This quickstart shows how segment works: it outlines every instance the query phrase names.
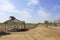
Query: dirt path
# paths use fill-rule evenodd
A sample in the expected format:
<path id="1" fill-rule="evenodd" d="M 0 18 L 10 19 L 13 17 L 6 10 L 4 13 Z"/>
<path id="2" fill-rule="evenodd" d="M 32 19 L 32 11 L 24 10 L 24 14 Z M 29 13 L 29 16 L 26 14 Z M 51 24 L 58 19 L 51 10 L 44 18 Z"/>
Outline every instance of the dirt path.
<path id="1" fill-rule="evenodd" d="M 30 31 L 22 32 L 15 32 L 10 34 L 12 35 L 7 35 L 0 37 L 0 40 L 60 40 L 60 32 L 58 31 L 53 30 L 46 27 L 44 27 L 40 25 L 37 27 L 37 28 L 29 30 Z"/>

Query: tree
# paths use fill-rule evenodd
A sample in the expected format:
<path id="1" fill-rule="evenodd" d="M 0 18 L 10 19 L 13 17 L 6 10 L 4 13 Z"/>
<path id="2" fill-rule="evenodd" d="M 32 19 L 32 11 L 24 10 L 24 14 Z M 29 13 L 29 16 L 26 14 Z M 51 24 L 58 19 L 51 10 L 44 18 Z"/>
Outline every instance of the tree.
<path id="1" fill-rule="evenodd" d="M 48 21 L 44 21 L 44 23 L 48 25 Z"/>
<path id="2" fill-rule="evenodd" d="M 44 21 L 44 22 L 46 26 L 47 28 L 48 26 L 48 21 Z"/>

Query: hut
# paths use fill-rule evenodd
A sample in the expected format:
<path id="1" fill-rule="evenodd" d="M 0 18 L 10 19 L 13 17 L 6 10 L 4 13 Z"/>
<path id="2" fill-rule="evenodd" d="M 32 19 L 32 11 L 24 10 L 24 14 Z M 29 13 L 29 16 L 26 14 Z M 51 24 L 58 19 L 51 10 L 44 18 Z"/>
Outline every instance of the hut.
<path id="1" fill-rule="evenodd" d="M 11 18 L 3 23 L 5 26 L 5 31 L 19 31 L 23 29 L 25 29 L 25 22 L 23 21 L 21 21 L 17 19 L 13 16 L 8 17 Z"/>

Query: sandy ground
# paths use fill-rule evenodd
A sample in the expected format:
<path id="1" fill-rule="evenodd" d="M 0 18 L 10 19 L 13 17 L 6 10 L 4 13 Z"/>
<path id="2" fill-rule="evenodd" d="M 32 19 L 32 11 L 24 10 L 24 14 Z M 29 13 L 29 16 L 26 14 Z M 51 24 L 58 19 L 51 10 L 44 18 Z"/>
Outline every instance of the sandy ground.
<path id="1" fill-rule="evenodd" d="M 0 37 L 0 40 L 60 40 L 60 30 L 49 29 L 49 28 L 41 26 L 40 24 L 38 27 L 34 29 L 30 29 L 29 31 L 23 32 L 13 32 L 9 35 L 7 35 Z"/>

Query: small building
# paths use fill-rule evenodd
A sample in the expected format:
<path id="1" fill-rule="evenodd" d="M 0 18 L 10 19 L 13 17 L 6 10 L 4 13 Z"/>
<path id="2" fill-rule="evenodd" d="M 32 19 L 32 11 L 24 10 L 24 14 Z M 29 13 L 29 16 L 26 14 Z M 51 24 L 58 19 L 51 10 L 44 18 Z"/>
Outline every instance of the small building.
<path id="1" fill-rule="evenodd" d="M 3 23 L 4 25 L 5 32 L 6 31 L 17 31 L 23 29 L 25 29 L 25 22 L 23 21 L 21 21 L 12 16 L 8 17 L 11 18 Z"/>

